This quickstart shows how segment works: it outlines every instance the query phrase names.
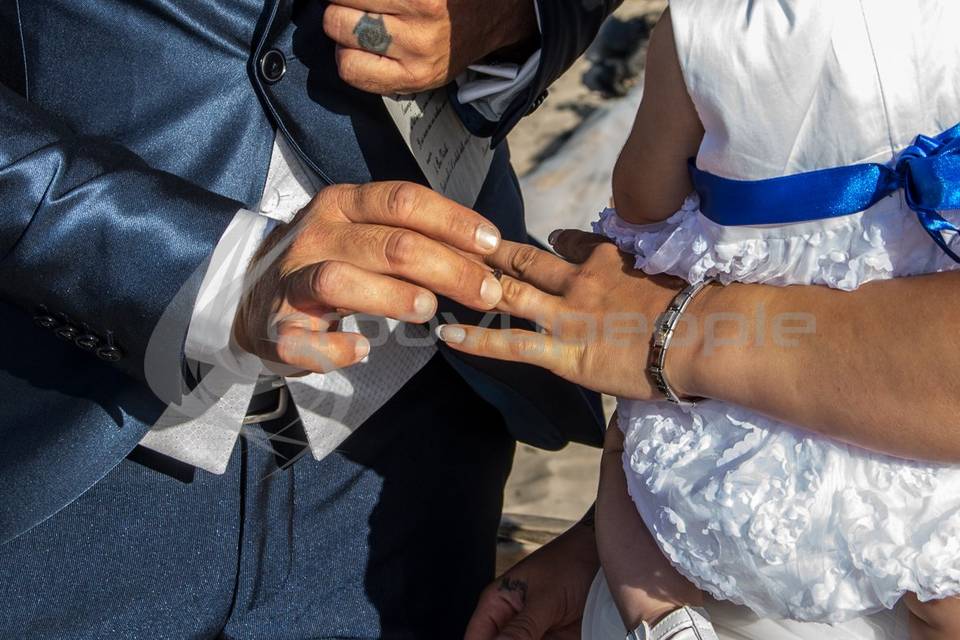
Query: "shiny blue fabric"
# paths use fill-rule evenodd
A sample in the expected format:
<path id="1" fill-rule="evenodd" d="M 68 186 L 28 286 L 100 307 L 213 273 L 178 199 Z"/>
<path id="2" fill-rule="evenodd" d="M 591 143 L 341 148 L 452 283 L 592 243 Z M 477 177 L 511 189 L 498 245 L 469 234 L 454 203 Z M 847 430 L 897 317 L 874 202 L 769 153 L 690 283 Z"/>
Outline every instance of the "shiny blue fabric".
<path id="1" fill-rule="evenodd" d="M 336 76 L 332 46 L 322 31 L 322 2 L 283 0 L 43 0 L 0 0 L 0 153 L 0 415 L 0 544 L 47 519 L 96 484 L 135 446 L 166 405 L 182 394 L 182 346 L 206 260 L 238 208 L 255 206 L 264 186 L 275 131 L 282 131 L 305 160 L 329 182 L 399 179 L 426 182 L 392 125 L 379 98 L 348 88 Z M 474 387 L 496 401 L 517 437 L 556 448 L 570 439 L 598 442 L 602 432 L 596 397 L 555 378 L 518 377 L 508 364 L 483 364 L 459 368 Z M 496 222 L 507 239 L 526 240 L 519 189 L 502 145 L 476 208 Z M 31 322 L 40 308 L 100 336 L 111 335 L 126 357 L 108 365 Z M 579 44 L 564 36 L 555 11 L 544 41 L 545 62 L 553 71 L 569 64 Z M 256 68 L 261 53 L 281 49 L 287 58 L 287 75 L 274 85 L 261 82 Z M 511 113 L 524 113 L 535 96 L 520 96 Z M 550 401 L 551 395 L 572 398 L 567 404 Z M 514 119 L 497 128 L 501 138 Z"/>
<path id="2" fill-rule="evenodd" d="M 250 86 L 247 70 L 250 47 L 262 8 L 261 0 L 185 3 L 166 0 L 76 2 L 69 0 L 34 2 L 3 0 L 0 40 L 22 42 L 21 78 L 13 66 L 4 66 L 0 95 L 0 341 L 0 544 L 44 520 L 93 486 L 135 446 L 168 402 L 178 400 L 182 391 L 182 345 L 205 264 L 224 229 L 240 207 L 255 205 L 265 181 L 274 129 Z M 34 325 L 32 317 L 41 310 L 103 338 L 109 334 L 125 356 L 112 365 Z"/>
<path id="3" fill-rule="evenodd" d="M 902 188 L 907 205 L 914 211 L 926 231 L 947 255 L 959 263 L 960 257 L 949 246 L 945 234 L 957 234 L 958 228 L 940 215 L 939 211 L 960 209 L 960 123 L 935 137 L 920 135 L 901 155 L 894 167 L 871 163 L 839 167 L 756 181 L 740 181 L 723 178 L 698 169 L 694 161 L 690 160 L 690 172 L 695 189 L 700 197 L 701 213 L 716 223 L 729 226 L 783 224 L 835 217 L 863 211 Z"/>

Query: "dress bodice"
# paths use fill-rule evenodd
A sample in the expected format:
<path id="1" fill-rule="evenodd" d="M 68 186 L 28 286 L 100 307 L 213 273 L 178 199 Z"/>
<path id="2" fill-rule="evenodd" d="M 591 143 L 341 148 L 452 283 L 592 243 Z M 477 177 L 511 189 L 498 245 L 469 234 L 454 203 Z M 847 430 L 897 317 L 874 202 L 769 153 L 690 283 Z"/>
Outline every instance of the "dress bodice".
<path id="1" fill-rule="evenodd" d="M 956 71 L 956 60 L 960 59 L 960 40 L 953 31 L 960 22 L 960 3 L 947 0 L 732 0 L 671 0 L 670 7 L 679 58 L 687 87 L 706 130 L 696 163 L 702 170 L 731 179 L 754 180 L 862 162 L 887 163 L 920 133 L 938 134 L 960 121 L 960 75 Z"/>

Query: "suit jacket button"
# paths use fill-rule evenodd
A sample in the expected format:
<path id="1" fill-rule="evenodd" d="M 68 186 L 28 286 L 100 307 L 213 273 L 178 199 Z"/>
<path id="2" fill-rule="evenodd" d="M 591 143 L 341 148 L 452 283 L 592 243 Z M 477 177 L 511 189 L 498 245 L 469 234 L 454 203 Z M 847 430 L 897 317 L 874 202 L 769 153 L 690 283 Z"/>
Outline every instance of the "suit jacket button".
<path id="1" fill-rule="evenodd" d="M 539 108 L 548 96 L 549 92 L 545 89 L 534 101 L 531 105 L 526 114 L 526 115 L 530 115 Z"/>
<path id="2" fill-rule="evenodd" d="M 60 338 L 67 341 L 73 341 L 79 334 L 79 330 L 77 327 L 67 324 L 56 329 L 55 334 Z"/>
<path id="3" fill-rule="evenodd" d="M 271 49 L 264 54 L 260 60 L 259 67 L 261 75 L 265 81 L 272 84 L 282 79 L 286 72 L 286 61 L 284 55 L 278 49 Z"/>
<path id="4" fill-rule="evenodd" d="M 54 317 L 48 314 L 40 313 L 35 315 L 33 319 L 35 324 L 39 327 L 45 329 L 54 329 L 59 325 L 59 321 Z"/>
<path id="5" fill-rule="evenodd" d="M 74 342 L 77 347 L 85 351 L 94 351 L 100 343 L 100 338 L 93 334 L 88 333 L 77 336 Z"/>
<path id="6" fill-rule="evenodd" d="M 96 352 L 97 357 L 106 362 L 116 362 L 122 359 L 123 353 L 118 347 L 111 346 L 100 347 Z"/>

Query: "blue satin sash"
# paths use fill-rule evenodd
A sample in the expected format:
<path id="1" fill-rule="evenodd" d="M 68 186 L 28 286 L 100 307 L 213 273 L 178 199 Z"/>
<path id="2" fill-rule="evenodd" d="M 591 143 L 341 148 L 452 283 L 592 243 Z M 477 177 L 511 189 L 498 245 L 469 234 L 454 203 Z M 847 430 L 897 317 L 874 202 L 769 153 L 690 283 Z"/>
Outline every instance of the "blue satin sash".
<path id="1" fill-rule="evenodd" d="M 944 234 L 957 234 L 960 229 L 942 217 L 938 211 L 960 209 L 960 123 L 935 137 L 920 135 L 902 154 L 894 167 L 871 163 L 839 167 L 756 181 L 742 181 L 723 178 L 698 169 L 693 158 L 689 162 L 692 181 L 700 199 L 700 209 L 705 216 L 718 224 L 730 226 L 783 224 L 835 217 L 862 211 L 903 188 L 907 205 L 914 211 L 923 227 L 940 248 L 955 261 L 960 262 L 960 257 L 950 247 Z"/>

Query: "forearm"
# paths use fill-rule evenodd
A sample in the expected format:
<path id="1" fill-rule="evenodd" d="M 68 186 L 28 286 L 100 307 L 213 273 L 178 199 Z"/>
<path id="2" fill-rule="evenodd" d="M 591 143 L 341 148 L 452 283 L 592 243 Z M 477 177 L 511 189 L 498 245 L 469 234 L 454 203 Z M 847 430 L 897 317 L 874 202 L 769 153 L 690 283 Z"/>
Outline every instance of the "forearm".
<path id="1" fill-rule="evenodd" d="M 728 401 L 833 438 L 891 454 L 924 460 L 960 461 L 960 419 L 956 400 L 960 395 L 960 370 L 960 340 L 955 319 L 960 310 L 960 273 L 945 273 L 871 283 L 852 293 L 816 286 L 775 287 L 737 284 L 709 289 L 688 310 L 700 330 L 696 340 L 681 340 L 668 361 L 671 379 L 684 393 Z"/>
<path id="2" fill-rule="evenodd" d="M 5 208 L 0 214 L 0 297 L 33 315 L 39 307 L 56 319 L 59 329 L 95 337 L 94 351 L 100 345 L 115 345 L 117 357 L 108 360 L 132 375 L 151 383 L 158 395 L 171 401 L 179 398 L 182 344 L 204 264 L 227 224 L 241 204 L 202 189 L 174 175 L 155 170 L 126 149 L 107 140 L 76 134 L 55 118 L 0 86 L 0 198 Z"/>

